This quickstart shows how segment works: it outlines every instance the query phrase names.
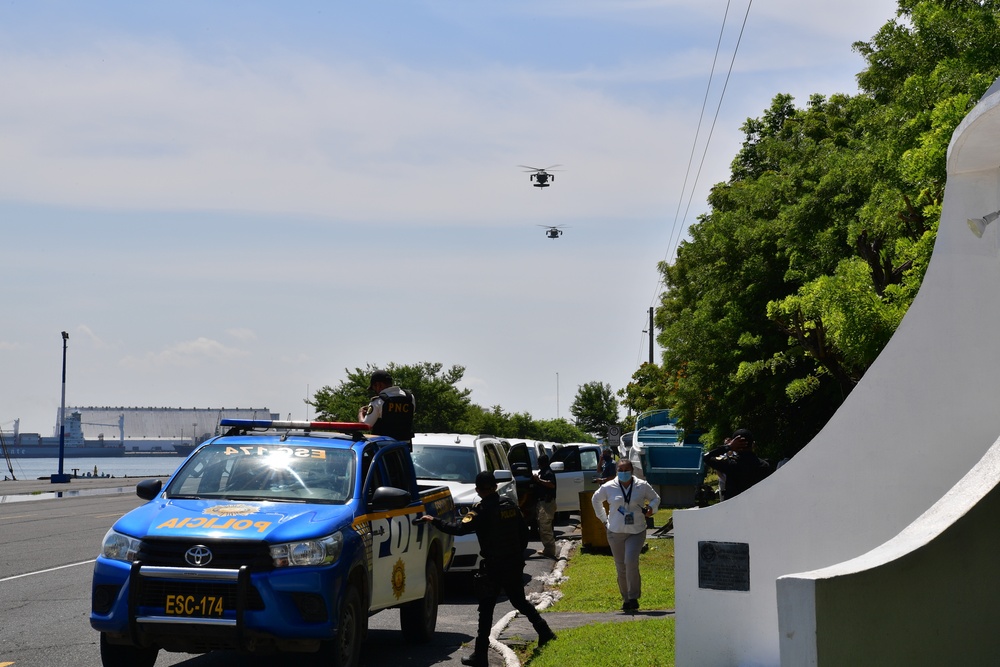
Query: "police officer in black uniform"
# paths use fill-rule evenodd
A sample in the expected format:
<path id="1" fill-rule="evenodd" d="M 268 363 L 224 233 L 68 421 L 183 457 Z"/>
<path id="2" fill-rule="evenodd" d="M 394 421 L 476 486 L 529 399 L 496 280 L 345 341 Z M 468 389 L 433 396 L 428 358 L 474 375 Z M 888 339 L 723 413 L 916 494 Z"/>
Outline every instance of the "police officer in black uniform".
<path id="1" fill-rule="evenodd" d="M 536 518 L 540 540 L 544 548 L 536 553 L 541 556 L 556 559 L 556 544 L 553 525 L 557 506 L 557 478 L 550 466 L 550 460 L 548 455 L 543 454 L 538 456 L 539 472 L 533 476 L 536 495 Z"/>
<path id="2" fill-rule="evenodd" d="M 704 463 L 718 472 L 722 481 L 722 500 L 728 500 L 748 489 L 769 475 L 772 471 L 769 461 L 759 458 L 754 451 L 754 437 L 750 430 L 741 428 L 734 431 L 732 437 L 725 440 L 723 445 L 713 449 L 703 455 Z"/>
<path id="3" fill-rule="evenodd" d="M 359 411 L 358 420 L 369 425 L 373 435 L 385 435 L 400 441 L 411 441 L 413 436 L 413 422 L 415 407 L 415 399 L 411 393 L 394 385 L 391 375 L 386 370 L 375 370 L 371 376 L 368 391 L 372 397 L 370 402 Z"/>
<path id="4" fill-rule="evenodd" d="M 420 518 L 424 521 L 433 522 L 436 527 L 451 535 L 463 535 L 476 532 L 483 561 L 480 572 L 476 576 L 475 592 L 479 600 L 479 615 L 478 630 L 473 653 L 461 660 L 462 664 L 477 667 L 487 667 L 489 640 L 495 606 L 500 592 L 505 593 L 514 608 L 528 619 L 538 634 L 539 647 L 556 637 L 540 614 L 525 598 L 523 581 L 524 553 L 527 543 L 527 526 L 516 503 L 499 496 L 493 472 L 483 471 L 476 476 L 476 490 L 482 499 L 457 524 L 426 515 Z"/>

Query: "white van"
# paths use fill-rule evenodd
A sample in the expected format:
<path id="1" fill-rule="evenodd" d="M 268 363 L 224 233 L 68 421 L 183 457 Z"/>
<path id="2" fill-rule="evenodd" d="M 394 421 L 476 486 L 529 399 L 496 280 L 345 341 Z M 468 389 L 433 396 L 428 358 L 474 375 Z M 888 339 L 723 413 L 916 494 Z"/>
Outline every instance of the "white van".
<path id="1" fill-rule="evenodd" d="M 493 472 L 497 481 L 499 494 L 517 503 L 517 493 L 509 463 L 500 439 L 489 435 L 439 434 L 416 434 L 412 440 L 412 458 L 419 484 L 432 483 L 447 485 L 451 491 L 459 519 L 465 515 L 481 498 L 475 490 L 475 479 L 478 473 L 484 471 Z M 475 533 L 463 536 L 456 536 L 454 540 L 455 553 L 449 572 L 477 570 L 481 559 L 478 540 Z"/>

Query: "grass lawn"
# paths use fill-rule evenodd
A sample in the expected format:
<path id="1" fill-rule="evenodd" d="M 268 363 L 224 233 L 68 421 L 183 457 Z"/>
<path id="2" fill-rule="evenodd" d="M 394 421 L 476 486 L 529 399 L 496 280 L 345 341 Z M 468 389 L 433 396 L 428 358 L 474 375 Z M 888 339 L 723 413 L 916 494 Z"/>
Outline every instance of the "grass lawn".
<path id="1" fill-rule="evenodd" d="M 640 621 L 598 624 L 558 632 L 558 639 L 535 652 L 533 642 L 520 657 L 523 664 L 533 667 L 552 667 L 578 664 L 590 667 L 620 667 L 625 664 L 674 667 L 674 618 L 660 618 Z M 578 550 L 573 554 L 564 572 L 567 580 L 558 587 L 564 596 L 546 612 L 611 612 L 619 610 L 622 602 L 618 591 L 615 567 L 610 552 Z M 647 549 L 640 555 L 640 569 L 642 576 L 642 596 L 640 602 L 642 609 L 673 609 L 675 605 L 674 576 L 674 544 L 671 538 L 646 540 Z M 665 509 L 655 515 L 656 527 L 663 526 L 673 513 Z"/>
<path id="2" fill-rule="evenodd" d="M 565 667 L 569 665 L 592 667 L 620 667 L 627 665 L 650 667 L 674 667 L 674 618 L 661 618 L 634 622 L 594 624 L 560 632 L 557 638 L 523 664 L 533 667 Z"/>
<path id="3" fill-rule="evenodd" d="M 563 573 L 568 578 L 559 588 L 564 596 L 549 611 L 602 612 L 619 610 L 622 602 L 618 587 L 614 562 L 610 552 L 576 550 Z M 672 538 L 647 540 L 645 550 L 640 556 L 640 572 L 642 576 L 642 588 L 641 607 L 645 609 L 673 609 L 675 605 L 674 576 L 674 546 Z"/>

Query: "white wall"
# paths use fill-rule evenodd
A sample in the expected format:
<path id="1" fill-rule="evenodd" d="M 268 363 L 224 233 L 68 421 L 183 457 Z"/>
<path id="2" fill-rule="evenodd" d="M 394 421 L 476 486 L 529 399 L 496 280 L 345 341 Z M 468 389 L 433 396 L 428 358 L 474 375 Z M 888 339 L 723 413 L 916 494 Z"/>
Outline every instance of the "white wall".
<path id="1" fill-rule="evenodd" d="M 1000 328 L 1000 267 L 997 234 L 1000 222 L 990 225 L 981 240 L 970 232 L 965 220 L 1000 209 L 1000 110 L 994 110 L 1000 97 L 992 90 L 954 134 L 949 153 L 949 180 L 936 246 L 921 290 L 891 341 L 835 416 L 807 447 L 768 479 L 734 499 L 706 509 L 675 512 L 677 615 L 677 664 L 681 667 L 780 664 L 776 579 L 784 575 L 823 568 L 859 556 L 891 539 L 928 509 L 978 462 L 1000 433 L 1000 347 L 994 339 Z M 747 593 L 699 589 L 697 551 L 699 540 L 749 543 L 751 586 Z"/>
<path id="2" fill-rule="evenodd" d="M 1000 444 L 994 444 L 977 466 L 930 509 L 897 536 L 858 558 L 820 570 L 778 578 L 779 635 L 782 665 L 807 666 L 905 665 L 909 667 L 995 664 L 1000 650 L 1000 633 L 995 632 L 995 609 L 1000 593 L 1000 577 L 995 576 L 996 561 L 1000 548 L 1000 457 Z"/>

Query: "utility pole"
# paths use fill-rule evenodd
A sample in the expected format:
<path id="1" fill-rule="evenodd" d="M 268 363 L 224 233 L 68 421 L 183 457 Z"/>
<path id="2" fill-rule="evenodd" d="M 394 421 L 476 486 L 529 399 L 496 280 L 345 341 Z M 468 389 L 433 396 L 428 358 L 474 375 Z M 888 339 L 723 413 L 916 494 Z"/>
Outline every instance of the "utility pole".
<path id="1" fill-rule="evenodd" d="M 654 364 L 654 308 L 650 306 L 649 311 L 649 363 Z"/>

